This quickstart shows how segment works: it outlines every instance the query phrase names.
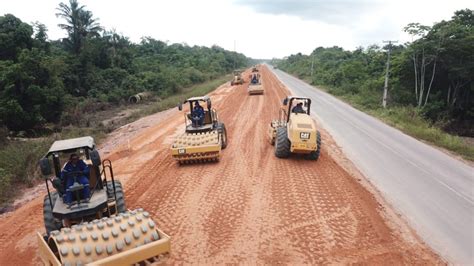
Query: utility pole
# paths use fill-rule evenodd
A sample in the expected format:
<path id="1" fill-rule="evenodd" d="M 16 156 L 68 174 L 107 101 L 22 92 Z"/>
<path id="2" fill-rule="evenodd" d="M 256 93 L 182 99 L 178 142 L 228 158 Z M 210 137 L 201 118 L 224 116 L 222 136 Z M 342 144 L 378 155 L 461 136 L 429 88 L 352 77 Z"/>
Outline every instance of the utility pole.
<path id="1" fill-rule="evenodd" d="M 313 76 L 314 68 L 314 53 L 312 56 L 311 71 L 311 78 Z"/>
<path id="2" fill-rule="evenodd" d="M 394 43 L 398 43 L 398 41 L 392 41 L 388 40 L 390 41 L 383 41 L 383 43 L 388 43 L 388 55 L 386 67 L 385 81 L 384 88 L 382 104 L 383 108 L 386 108 L 387 99 L 388 87 L 388 83 L 390 64 L 390 59 L 392 44 Z"/>
<path id="3" fill-rule="evenodd" d="M 234 40 L 234 52 L 236 52 L 236 40 Z M 235 72 L 236 68 L 236 63 L 234 59 L 234 66 L 233 67 Z"/>

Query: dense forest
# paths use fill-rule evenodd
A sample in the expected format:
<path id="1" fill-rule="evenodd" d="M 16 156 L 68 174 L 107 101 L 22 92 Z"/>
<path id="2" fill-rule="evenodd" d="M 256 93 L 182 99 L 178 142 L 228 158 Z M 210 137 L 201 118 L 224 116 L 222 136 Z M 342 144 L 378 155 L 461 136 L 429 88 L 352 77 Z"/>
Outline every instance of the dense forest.
<path id="1" fill-rule="evenodd" d="M 413 36 L 413 41 L 405 44 L 391 46 L 390 77 L 389 81 L 388 108 L 395 108 L 403 107 L 410 108 L 412 115 L 419 115 L 433 125 L 456 135 L 474 137 L 474 14 L 472 10 L 466 9 L 455 12 L 451 20 L 436 23 L 432 26 L 427 26 L 416 23 L 410 23 L 403 30 Z M 366 48 L 359 48 L 353 51 L 348 51 L 338 47 L 325 48 L 321 47 L 317 48 L 309 55 L 298 54 L 292 55 L 282 60 L 273 60 L 273 64 L 282 69 L 323 87 L 332 93 L 347 99 L 363 109 L 377 110 L 381 108 L 388 46 L 382 47 L 373 45 Z"/>
<path id="2" fill-rule="evenodd" d="M 54 140 L 88 135 L 92 135 L 99 141 L 109 132 L 123 123 L 130 122 L 142 116 L 174 106 L 181 99 L 206 93 L 225 81 L 226 75 L 236 68 L 241 68 L 251 64 L 250 59 L 241 54 L 218 47 L 189 46 L 185 44 L 172 44 L 144 36 L 139 43 L 134 43 L 114 30 L 107 30 L 100 26 L 98 18 L 75 0 L 65 3 L 61 3 L 51 16 L 58 16 L 59 26 L 68 37 L 58 40 L 49 40 L 47 27 L 39 22 L 29 24 L 10 14 L 0 15 L 0 213 L 6 210 L 8 203 L 24 185 L 32 186 L 40 177 L 37 164 L 39 158 L 44 155 Z M 129 96 L 145 91 L 151 92 L 153 100 L 147 104 L 131 106 L 127 103 Z M 135 109 L 134 113 L 116 123 L 103 123 L 126 108 Z"/>
<path id="3" fill-rule="evenodd" d="M 58 6 L 56 15 L 63 23 L 57 25 L 67 33 L 67 38 L 59 40 L 49 40 L 46 26 L 38 22 L 29 25 L 10 13 L 0 17 L 0 137 L 21 132 L 27 136 L 34 136 L 50 124 L 58 127 L 74 124 L 82 112 L 94 112 L 98 104 L 117 105 L 123 103 L 132 94 L 145 91 L 150 91 L 160 98 L 179 93 L 182 88 L 214 79 L 248 64 L 248 58 L 241 54 L 225 50 L 217 46 L 211 48 L 198 46 L 191 47 L 185 44 L 172 44 L 144 36 L 139 44 L 133 43 L 127 38 L 114 31 L 104 30 L 91 12 L 74 0 L 67 3 L 62 3 Z"/>

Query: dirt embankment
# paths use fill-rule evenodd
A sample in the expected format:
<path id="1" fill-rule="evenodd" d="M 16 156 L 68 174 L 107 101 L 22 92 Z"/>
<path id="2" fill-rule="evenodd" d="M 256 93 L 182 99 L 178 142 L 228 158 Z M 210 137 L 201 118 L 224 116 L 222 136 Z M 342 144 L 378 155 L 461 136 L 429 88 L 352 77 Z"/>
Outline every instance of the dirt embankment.
<path id="1" fill-rule="evenodd" d="M 348 263 L 381 264 L 437 264 L 443 262 L 413 235 L 410 230 L 398 229 L 386 221 L 379 203 L 373 195 L 331 157 L 338 154 L 328 152 L 328 147 L 335 147 L 334 143 L 324 143 L 330 137 L 323 133 L 323 148 L 321 158 L 316 162 L 294 157 L 284 160 L 276 158 L 266 138 L 267 127 L 272 118 L 276 118 L 281 100 L 289 91 L 264 67 L 262 72 L 265 95 L 247 96 L 248 79 L 244 85 L 230 87 L 226 84 L 210 94 L 214 105 L 228 130 L 229 145 L 222 153 L 220 162 L 215 163 L 180 166 L 171 158 L 169 148 L 174 136 L 184 130 L 182 114 L 176 110 L 168 111 L 121 128 L 103 148 L 104 157 L 112 159 L 116 176 L 124 182 L 128 208 L 142 207 L 150 212 L 163 230 L 172 236 L 172 253 L 168 262 L 180 264 L 187 263 L 213 264 L 234 263 L 333 264 Z M 42 198 L 32 201 L 17 210 L 0 218 L 0 265 L 24 265 L 38 262 L 34 232 L 44 231 L 42 223 Z"/>

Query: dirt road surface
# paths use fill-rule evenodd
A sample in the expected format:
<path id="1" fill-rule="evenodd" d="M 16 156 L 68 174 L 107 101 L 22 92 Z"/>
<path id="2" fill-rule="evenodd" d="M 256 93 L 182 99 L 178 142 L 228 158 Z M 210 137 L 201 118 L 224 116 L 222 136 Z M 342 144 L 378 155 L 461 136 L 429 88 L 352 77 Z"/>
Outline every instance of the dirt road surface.
<path id="1" fill-rule="evenodd" d="M 328 151 L 328 147 L 334 147 L 327 134 L 323 134 L 323 152 L 318 162 L 308 161 L 301 158 L 279 159 L 274 156 L 273 151 L 266 138 L 267 127 L 271 119 L 277 116 L 281 100 L 288 92 L 265 67 L 262 72 L 265 95 L 248 96 L 246 90 L 247 84 L 231 87 L 223 85 L 210 95 L 221 119 L 225 122 L 228 131 L 229 145 L 222 153 L 221 162 L 179 166 L 171 157 L 169 149 L 174 137 L 184 130 L 182 113 L 175 110 L 162 113 L 119 129 L 103 147 L 102 152 L 113 161 L 115 175 L 124 183 L 127 205 L 131 209 L 141 207 L 150 212 L 163 230 L 172 237 L 172 253 L 166 263 L 175 264 L 197 263 L 202 264 L 245 263 L 316 264 L 353 263 L 376 264 L 438 264 L 443 262 L 408 229 L 396 217 L 387 215 L 387 208 L 353 176 L 340 166 Z M 38 264 L 35 231 L 44 232 L 42 218 L 42 196 L 0 218 L 0 265 L 17 265 Z"/>

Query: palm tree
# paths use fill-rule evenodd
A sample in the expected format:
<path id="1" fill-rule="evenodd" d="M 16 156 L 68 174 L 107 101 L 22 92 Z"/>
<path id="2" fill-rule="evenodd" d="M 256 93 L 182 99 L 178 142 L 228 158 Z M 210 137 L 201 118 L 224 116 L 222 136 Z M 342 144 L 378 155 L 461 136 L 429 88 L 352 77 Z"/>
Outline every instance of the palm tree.
<path id="1" fill-rule="evenodd" d="M 75 54 L 79 54 L 84 45 L 87 38 L 90 37 L 97 37 L 102 29 L 97 21 L 99 20 L 93 18 L 92 12 L 85 10 L 85 6 L 81 5 L 75 0 L 69 0 L 69 6 L 66 4 L 61 2 L 59 5 L 58 12 L 55 16 L 62 18 L 66 20 L 66 24 L 58 24 L 59 27 L 67 31 L 68 35 L 68 39 L 64 39 L 68 45 Z"/>

